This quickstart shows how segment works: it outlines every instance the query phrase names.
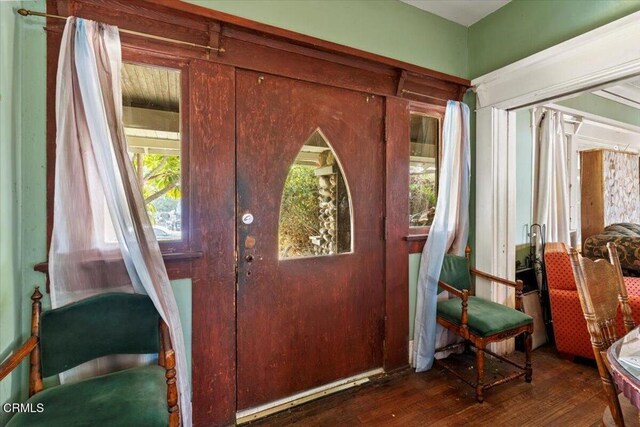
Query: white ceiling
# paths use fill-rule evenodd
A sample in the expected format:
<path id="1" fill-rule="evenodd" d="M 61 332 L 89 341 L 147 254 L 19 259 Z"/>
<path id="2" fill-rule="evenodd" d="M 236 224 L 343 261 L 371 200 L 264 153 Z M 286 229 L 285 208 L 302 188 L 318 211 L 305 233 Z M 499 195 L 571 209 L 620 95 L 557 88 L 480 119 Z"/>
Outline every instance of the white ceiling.
<path id="1" fill-rule="evenodd" d="M 475 23 L 510 2 L 512 0 L 400 0 L 403 2 L 467 27 Z"/>
<path id="2" fill-rule="evenodd" d="M 593 92 L 593 94 L 633 107 L 640 110 L 640 80 L 635 80 L 618 85 Z"/>

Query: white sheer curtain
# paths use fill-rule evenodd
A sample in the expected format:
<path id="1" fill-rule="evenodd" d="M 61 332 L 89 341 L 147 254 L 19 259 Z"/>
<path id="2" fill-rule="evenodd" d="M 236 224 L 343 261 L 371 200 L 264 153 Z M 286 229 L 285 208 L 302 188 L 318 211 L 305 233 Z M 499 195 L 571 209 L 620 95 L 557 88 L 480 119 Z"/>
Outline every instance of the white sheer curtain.
<path id="1" fill-rule="evenodd" d="M 533 197 L 533 222 L 546 226 L 546 241 L 555 242 L 560 242 L 570 245 L 569 170 L 569 166 L 567 158 L 567 142 L 563 127 L 563 113 L 551 110 L 544 110 L 535 141 L 534 152 L 535 163 L 534 168 Z"/>
<path id="2" fill-rule="evenodd" d="M 56 103 L 57 136 L 56 141 L 54 220 L 49 265 L 53 306 L 57 307 L 98 293 L 120 291 L 148 294 L 169 328 L 173 347 L 176 353 L 182 425 L 191 426 L 191 394 L 183 334 L 177 307 L 158 244 L 144 206 L 141 190 L 128 154 L 122 121 L 121 60 L 121 46 L 117 27 L 71 17 L 67 21 L 62 40 L 58 65 Z"/>
<path id="3" fill-rule="evenodd" d="M 446 291 L 437 296 L 437 285 L 444 256 L 448 252 L 462 256 L 467 245 L 469 222 L 470 160 L 469 129 L 469 108 L 464 103 L 449 101 L 445 112 L 443 135 L 443 155 L 440 171 L 438 197 L 434 219 L 422 255 L 418 281 L 416 315 L 414 327 L 413 361 L 418 372 L 431 369 L 437 343 L 449 340 L 446 333 L 436 322 L 436 310 L 437 298 L 447 298 Z"/>

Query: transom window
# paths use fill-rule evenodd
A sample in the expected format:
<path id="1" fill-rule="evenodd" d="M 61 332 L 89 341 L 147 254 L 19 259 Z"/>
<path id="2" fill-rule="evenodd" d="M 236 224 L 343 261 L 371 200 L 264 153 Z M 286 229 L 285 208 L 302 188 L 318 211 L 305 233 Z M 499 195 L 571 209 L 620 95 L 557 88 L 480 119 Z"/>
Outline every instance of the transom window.
<path id="1" fill-rule="evenodd" d="M 411 112 L 410 119 L 410 151 L 409 174 L 409 221 L 410 227 L 429 227 L 433 221 L 437 199 L 440 122 L 438 118 Z"/>
<path id="2" fill-rule="evenodd" d="M 306 141 L 290 167 L 284 187 L 281 204 L 279 224 L 279 259 L 302 257 L 332 255 L 352 251 L 351 215 L 350 198 L 347 184 L 337 156 L 319 128 Z"/>

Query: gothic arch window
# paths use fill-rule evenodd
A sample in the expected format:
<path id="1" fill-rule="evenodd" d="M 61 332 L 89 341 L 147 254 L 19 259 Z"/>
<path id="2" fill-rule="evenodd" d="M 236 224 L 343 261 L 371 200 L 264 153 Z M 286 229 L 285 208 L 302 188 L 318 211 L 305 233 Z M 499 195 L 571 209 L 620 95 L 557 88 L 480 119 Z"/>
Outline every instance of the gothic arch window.
<path id="1" fill-rule="evenodd" d="M 279 258 L 284 259 L 304 257 L 333 255 L 352 251 L 352 220 L 351 205 L 348 185 L 337 155 L 320 129 L 316 129 L 306 141 L 298 153 L 289 170 L 282 194 L 279 223 Z"/>

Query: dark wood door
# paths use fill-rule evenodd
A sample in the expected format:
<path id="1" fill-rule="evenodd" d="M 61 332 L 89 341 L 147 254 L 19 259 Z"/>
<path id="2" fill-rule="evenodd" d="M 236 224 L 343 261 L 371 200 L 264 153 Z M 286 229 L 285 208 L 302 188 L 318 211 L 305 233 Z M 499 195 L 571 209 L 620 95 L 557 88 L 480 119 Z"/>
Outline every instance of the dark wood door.
<path id="1" fill-rule="evenodd" d="M 384 314 L 383 145 L 383 99 L 366 94 L 246 71 L 236 73 L 238 273 L 237 316 L 238 409 L 246 409 L 382 366 L 383 356 Z M 348 209 L 342 209 L 341 223 L 349 229 L 347 234 L 341 233 L 338 254 L 283 258 L 279 242 L 280 212 L 284 186 L 291 166 L 301 158 L 297 154 L 315 136 L 320 135 L 330 146 L 343 171 L 340 181 L 342 196 L 349 194 Z M 253 222 L 244 217 L 248 212 L 253 216 Z"/>

